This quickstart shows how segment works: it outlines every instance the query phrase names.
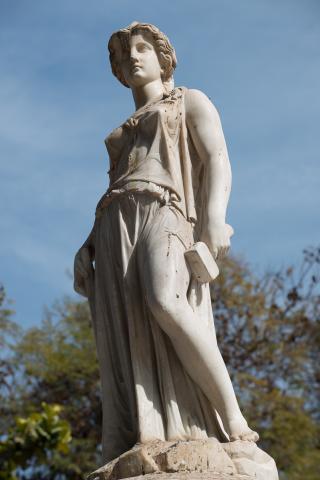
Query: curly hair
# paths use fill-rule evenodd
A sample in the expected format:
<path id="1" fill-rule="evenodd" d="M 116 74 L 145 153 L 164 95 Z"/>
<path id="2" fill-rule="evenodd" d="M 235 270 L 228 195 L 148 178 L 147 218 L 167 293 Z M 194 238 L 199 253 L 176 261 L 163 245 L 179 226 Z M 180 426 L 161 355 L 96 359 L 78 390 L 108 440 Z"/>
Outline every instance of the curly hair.
<path id="1" fill-rule="evenodd" d="M 177 61 L 175 51 L 166 35 L 155 26 L 151 24 L 145 23 L 133 22 L 127 27 L 114 32 L 111 36 L 108 43 L 109 56 L 112 72 L 123 85 L 129 88 L 129 86 L 126 82 L 121 69 L 121 54 L 129 50 L 131 36 L 136 33 L 141 32 L 148 32 L 151 36 L 153 40 L 155 49 L 162 69 L 162 80 L 165 90 L 169 92 L 173 89 L 173 72 L 177 65 Z"/>

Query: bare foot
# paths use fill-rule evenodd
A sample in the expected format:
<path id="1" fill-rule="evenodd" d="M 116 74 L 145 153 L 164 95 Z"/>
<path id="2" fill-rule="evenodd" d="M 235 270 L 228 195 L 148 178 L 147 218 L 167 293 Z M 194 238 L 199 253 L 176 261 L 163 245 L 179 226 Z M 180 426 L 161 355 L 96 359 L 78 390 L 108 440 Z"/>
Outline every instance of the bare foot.
<path id="1" fill-rule="evenodd" d="M 252 442 L 256 442 L 260 439 L 258 433 L 252 430 L 248 427 L 247 423 L 244 418 L 241 419 L 236 419 L 229 422 L 229 433 L 230 441 L 232 442 L 238 440 L 248 441 Z"/>

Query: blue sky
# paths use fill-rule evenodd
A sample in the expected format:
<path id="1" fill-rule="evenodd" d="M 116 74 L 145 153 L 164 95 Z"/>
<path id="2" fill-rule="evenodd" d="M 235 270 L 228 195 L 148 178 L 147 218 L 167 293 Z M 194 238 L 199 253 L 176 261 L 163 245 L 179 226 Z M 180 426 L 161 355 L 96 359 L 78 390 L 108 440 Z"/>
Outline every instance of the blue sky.
<path id="1" fill-rule="evenodd" d="M 203 0 L 191 1 L 65 0 L 46 1 L 0 0 L 0 50 L 1 66 L 0 89 L 0 194 L 1 216 L 0 280 L 15 303 L 17 321 L 26 327 L 40 322 L 44 307 L 63 295 L 72 294 L 72 281 L 66 272 L 72 270 L 74 254 L 84 240 L 92 225 L 96 202 L 107 187 L 108 160 L 103 141 L 106 135 L 134 110 L 130 93 L 111 75 L 106 52 L 106 42 L 112 32 L 136 20 L 154 23 L 167 33 L 176 49 L 178 60 L 175 83 L 202 90 L 211 98 L 220 112 L 233 169 L 233 188 L 227 220 L 234 226 L 233 252 L 244 257 L 259 271 L 298 262 L 303 247 L 320 244 L 320 162 L 320 91 L 320 2 L 316 0 Z"/>

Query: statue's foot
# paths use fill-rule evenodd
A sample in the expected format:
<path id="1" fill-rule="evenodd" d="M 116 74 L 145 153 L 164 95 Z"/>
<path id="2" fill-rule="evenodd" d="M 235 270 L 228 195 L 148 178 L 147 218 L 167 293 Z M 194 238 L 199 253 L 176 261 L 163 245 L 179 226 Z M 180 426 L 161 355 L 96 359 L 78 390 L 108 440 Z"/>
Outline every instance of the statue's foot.
<path id="1" fill-rule="evenodd" d="M 243 419 L 236 419 L 229 422 L 229 437 L 231 442 L 239 440 L 254 442 L 256 442 L 260 439 L 258 433 L 252 430 L 248 427 L 247 422 Z"/>

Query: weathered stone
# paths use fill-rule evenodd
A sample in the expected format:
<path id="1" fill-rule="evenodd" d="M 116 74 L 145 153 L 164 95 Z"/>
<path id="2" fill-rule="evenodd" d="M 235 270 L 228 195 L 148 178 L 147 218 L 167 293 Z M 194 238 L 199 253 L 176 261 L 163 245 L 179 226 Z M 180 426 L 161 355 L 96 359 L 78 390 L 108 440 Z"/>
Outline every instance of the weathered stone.
<path id="1" fill-rule="evenodd" d="M 130 478 L 138 476 L 156 472 L 159 470 L 157 465 L 145 446 L 137 446 L 132 449 L 89 475 L 88 480 L 95 480 L 96 478 L 104 480 L 112 480 Z"/>
<path id="2" fill-rule="evenodd" d="M 132 449 L 93 473 L 89 476 L 88 480 L 116 480 L 123 479 L 164 480 L 168 479 L 187 480 L 195 479 L 209 480 L 279 480 L 274 460 L 259 448 L 253 442 L 239 441 L 223 444 L 219 443 L 215 438 L 204 440 L 172 442 L 163 442 L 157 441 L 142 445 L 138 445 Z"/>
<path id="3" fill-rule="evenodd" d="M 127 452 L 119 457 L 119 461 L 118 465 L 119 469 L 119 478 L 126 478 L 143 474 L 153 473 L 159 470 L 156 463 L 152 457 L 148 452 L 146 448 L 142 447 L 131 451 Z"/>
<path id="4" fill-rule="evenodd" d="M 177 473 L 165 473 L 146 475 L 147 476 L 132 477 L 126 480 L 253 480 L 253 477 L 250 477 L 241 475 L 217 474 L 210 472 L 201 473 L 197 472 L 188 473 L 182 472 Z"/>
<path id="5" fill-rule="evenodd" d="M 188 472 L 197 471 L 201 472 L 212 471 L 224 471 L 231 474 L 236 472 L 233 464 L 231 460 L 225 452 L 218 441 L 212 438 L 213 439 L 184 442 L 179 442 L 162 451 L 155 459 L 161 471 L 168 472 L 179 472 L 184 471 Z"/>

